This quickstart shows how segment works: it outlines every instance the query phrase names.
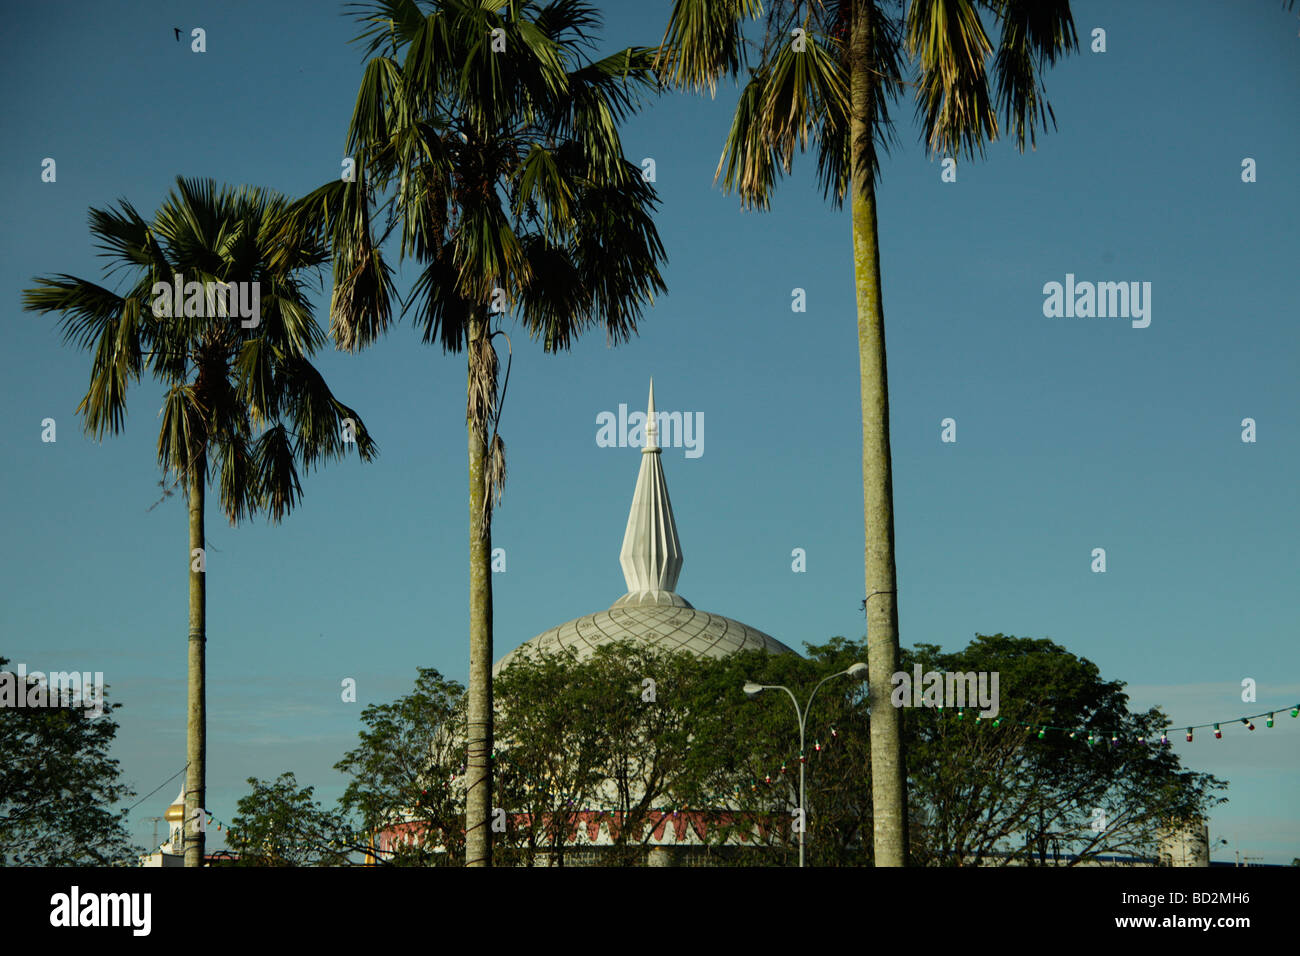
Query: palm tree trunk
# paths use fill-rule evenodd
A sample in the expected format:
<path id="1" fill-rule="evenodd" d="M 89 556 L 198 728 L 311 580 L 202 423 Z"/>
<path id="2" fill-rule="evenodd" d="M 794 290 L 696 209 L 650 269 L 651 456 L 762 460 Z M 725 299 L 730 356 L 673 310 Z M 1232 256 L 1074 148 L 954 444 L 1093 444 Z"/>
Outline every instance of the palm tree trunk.
<path id="1" fill-rule="evenodd" d="M 870 0 L 856 0 L 850 53 L 851 87 L 852 212 L 863 432 L 863 468 L 866 610 L 871 718 L 870 722 L 875 866 L 907 866 L 908 860 L 906 777 L 902 740 L 902 713 L 891 704 L 892 676 L 897 669 L 898 639 L 891 460 L 884 324 L 875 190 L 870 161 L 874 153 L 872 110 L 874 78 L 870 70 L 870 34 L 874 9 Z"/>
<path id="2" fill-rule="evenodd" d="M 468 700 L 466 839 L 466 866 L 491 866 L 491 794 L 492 786 L 490 756 L 492 749 L 492 601 L 490 559 L 491 544 L 490 525 L 481 520 L 487 497 L 487 422 L 485 416 L 475 415 L 468 422 L 470 545 L 470 662 Z M 473 379 L 477 349 L 486 333 L 486 321 L 477 317 L 470 322 L 469 389 L 476 388 Z"/>
<path id="3" fill-rule="evenodd" d="M 206 710 L 205 663 L 206 622 L 206 570 L 195 570 L 195 566 L 204 567 L 193 551 L 205 548 L 204 523 L 204 463 L 201 455 L 199 461 L 192 464 L 188 490 L 190 555 L 189 600 L 187 739 L 187 760 L 185 792 L 185 815 L 183 827 L 184 866 L 189 867 L 202 867 L 205 853 L 205 835 L 202 816 L 205 806 Z"/>

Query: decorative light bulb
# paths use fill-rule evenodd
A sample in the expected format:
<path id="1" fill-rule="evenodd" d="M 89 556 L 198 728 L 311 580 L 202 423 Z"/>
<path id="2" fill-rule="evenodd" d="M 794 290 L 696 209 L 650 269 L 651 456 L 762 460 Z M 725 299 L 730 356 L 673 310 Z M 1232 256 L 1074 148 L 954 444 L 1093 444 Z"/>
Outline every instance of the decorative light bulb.
<path id="1" fill-rule="evenodd" d="M 1266 727 L 1271 728 L 1274 726 L 1274 713 L 1268 713 L 1266 720 Z"/>
<path id="2" fill-rule="evenodd" d="M 1222 738 L 1222 734 L 1219 723 L 1215 723 L 1213 726 L 1214 734 L 1217 740 Z"/>
<path id="3" fill-rule="evenodd" d="M 1193 728 L 1189 727 L 1186 732 L 1186 739 L 1189 743 L 1193 741 Z"/>
<path id="4" fill-rule="evenodd" d="M 1160 741 L 1162 745 L 1168 745 L 1169 741 L 1168 740 L 1167 733 L 1162 732 L 1161 737 L 1161 741 Z"/>
<path id="5" fill-rule="evenodd" d="M 1255 727 L 1252 721 L 1247 718 L 1243 718 L 1242 723 L 1247 725 L 1248 730 L 1254 731 Z"/>
<path id="6" fill-rule="evenodd" d="M 1045 724 L 1040 730 L 1038 734 L 1039 740 L 1045 738 L 1046 728 Z"/>

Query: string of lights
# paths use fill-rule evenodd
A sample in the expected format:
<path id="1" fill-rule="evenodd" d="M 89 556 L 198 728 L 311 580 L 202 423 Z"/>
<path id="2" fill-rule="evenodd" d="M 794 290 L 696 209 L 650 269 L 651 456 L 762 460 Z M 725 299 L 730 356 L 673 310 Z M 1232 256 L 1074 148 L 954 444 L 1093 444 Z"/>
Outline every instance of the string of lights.
<path id="1" fill-rule="evenodd" d="M 1184 732 L 1187 742 L 1194 742 L 1194 730 L 1212 728 L 1217 739 L 1222 739 L 1221 725 L 1239 723 L 1251 731 L 1256 729 L 1254 721 L 1263 717 L 1267 728 L 1274 728 L 1276 713 L 1288 710 L 1284 707 L 1245 716 L 1187 725 Z M 1112 746 L 1126 742 L 1126 738 L 1120 736 L 1116 733 L 1107 734 L 1084 728 L 1059 726 L 1043 723 L 1018 721 L 1018 725 L 1031 730 L 1037 726 L 1037 739 L 1044 739 L 1049 732 L 1066 733 L 1070 739 L 1083 739 L 1082 735 L 1086 733 L 1086 740 L 1090 744 L 1103 739 L 1109 740 Z M 1159 745 L 1169 745 L 1169 732 L 1182 724 L 1169 724 L 1160 732 Z M 988 723 L 995 727 L 1005 722 L 1000 718 L 983 718 L 977 712 L 975 718 L 978 723 Z M 1289 709 L 1292 718 L 1300 717 L 1300 702 Z M 956 719 L 964 719 L 969 708 L 956 708 Z M 1145 735 L 1139 735 L 1134 738 L 1137 744 L 1148 744 L 1150 738 Z M 936 706 L 935 711 L 943 712 L 944 708 Z"/>

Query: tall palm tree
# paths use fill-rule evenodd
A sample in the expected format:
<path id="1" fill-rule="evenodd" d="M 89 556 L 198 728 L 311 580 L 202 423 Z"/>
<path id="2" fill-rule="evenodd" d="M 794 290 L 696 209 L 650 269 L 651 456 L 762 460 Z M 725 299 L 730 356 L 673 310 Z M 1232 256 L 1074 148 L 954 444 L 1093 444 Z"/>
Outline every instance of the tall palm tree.
<path id="1" fill-rule="evenodd" d="M 308 358 L 326 339 L 314 318 L 299 274 L 328 260 L 328 248 L 313 240 L 291 249 L 278 246 L 288 203 L 274 193 L 257 188 L 219 189 L 212 182 L 180 178 L 150 224 L 124 199 L 117 209 L 90 209 L 90 231 L 114 266 L 106 274 L 126 268 L 133 278 L 123 293 L 68 274 L 36 278 L 37 287 L 24 292 L 24 310 L 63 313 L 64 340 L 93 352 L 89 390 L 78 406 L 87 433 L 99 439 L 125 428 L 127 386 L 147 369 L 166 388 L 157 451 L 164 475 L 183 485 L 189 508 L 189 608 L 185 866 L 202 866 L 205 842 L 200 816 L 205 804 L 206 707 L 205 660 L 206 626 L 204 507 L 208 478 L 217 480 L 222 510 L 232 525 L 259 512 L 278 523 L 301 499 L 299 468 L 309 471 L 323 459 L 343 456 L 351 443 L 362 460 L 371 460 L 378 451 L 359 415 L 336 399 Z M 216 283 L 233 283 L 242 293 L 238 309 Z M 180 287 L 184 300 L 172 301 L 167 289 Z"/>
<path id="2" fill-rule="evenodd" d="M 411 312 L 425 342 L 452 353 L 467 352 L 470 581 L 466 864 L 491 865 L 492 648 L 491 517 L 505 479 L 504 445 L 499 434 L 498 356 L 492 341 L 506 315 L 513 314 L 548 353 L 568 349 L 581 332 L 602 324 L 612 345 L 631 337 L 644 304 L 665 288 L 658 267 L 665 254 L 650 215 L 657 203 L 653 188 L 623 153 L 617 125 L 640 104 L 638 92 L 655 86 L 649 49 L 631 47 L 593 62 L 587 55 L 601 20 L 595 8 L 579 0 L 425 0 L 374 0 L 354 5 L 368 59 L 346 141 L 356 176 L 321 187 L 299 202 L 296 228 L 308 233 L 329 228 L 335 254 L 331 325 L 338 348 L 359 350 L 385 332 L 391 321 L 392 277 L 380 247 L 397 230 L 400 258 L 412 257 L 423 267 L 402 310 Z M 382 236 L 372 235 L 372 217 L 385 220 Z"/>
<path id="3" fill-rule="evenodd" d="M 891 678 L 897 667 L 898 638 L 892 485 L 884 327 L 877 221 L 878 147 L 887 149 L 892 129 L 889 107 L 908 86 L 915 88 L 923 140 L 930 153 L 973 156 L 1001 133 L 999 113 L 1021 150 L 1055 117 L 1042 89 L 1039 73 L 1079 44 L 1067 0 L 775 0 L 765 15 L 761 0 L 675 0 L 656 63 L 668 83 L 714 93 L 718 78 L 738 75 L 751 61 L 743 21 L 764 18 L 764 38 L 741 94 L 716 175 L 748 205 L 766 209 L 777 179 L 790 171 L 794 154 L 814 143 L 823 195 L 839 209 L 848 195 L 851 205 L 862 407 L 866 617 L 869 650 L 875 864 L 907 866 L 906 776 L 900 712 L 890 705 Z M 981 20 L 981 10 L 990 15 L 1001 33 L 996 52 Z"/>

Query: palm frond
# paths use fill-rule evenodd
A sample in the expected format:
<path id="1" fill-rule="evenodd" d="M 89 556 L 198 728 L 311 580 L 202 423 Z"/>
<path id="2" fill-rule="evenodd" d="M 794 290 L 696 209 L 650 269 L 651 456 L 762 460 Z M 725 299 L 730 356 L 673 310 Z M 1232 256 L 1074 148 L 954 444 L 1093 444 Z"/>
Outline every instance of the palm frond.
<path id="1" fill-rule="evenodd" d="M 415 315 L 415 324 L 422 332 L 422 340 L 427 344 L 439 343 L 445 352 L 457 353 L 466 345 L 469 318 L 481 304 L 468 299 L 458 292 L 458 269 L 452 258 L 451 246 L 446 246 L 427 263 L 414 283 L 406 308 L 418 304 Z"/>
<path id="2" fill-rule="evenodd" d="M 130 380 L 138 377 L 141 362 L 138 335 L 139 303 L 127 298 L 120 313 L 111 321 L 104 324 L 93 356 L 90 385 L 86 395 L 78 406 L 77 411 L 85 416 L 85 431 L 99 439 L 107 431 L 117 434 L 124 426 L 126 411 L 126 393 Z"/>
<path id="3" fill-rule="evenodd" d="M 516 216 L 522 218 L 531 205 L 539 210 L 544 232 L 553 236 L 561 234 L 574 217 L 573 205 L 578 184 L 570 180 L 555 151 L 549 149 L 535 142 L 513 173 L 515 185 L 514 210 Z"/>
<path id="4" fill-rule="evenodd" d="M 593 42 L 593 34 L 601 26 L 603 19 L 598 9 L 584 0 L 552 0 L 552 2 L 538 8 L 532 22 L 564 51 Z"/>
<path id="5" fill-rule="evenodd" d="M 160 416 L 162 420 L 158 443 L 158 463 L 165 471 L 188 483 L 193 468 L 204 462 L 203 452 L 206 442 L 203 411 L 198 403 L 194 385 L 175 385 L 166 392 Z M 201 477 L 206 481 L 206 473 Z"/>
<path id="6" fill-rule="evenodd" d="M 115 261 L 107 274 L 111 275 L 114 271 L 135 265 L 148 268 L 166 264 L 158 261 L 158 246 L 152 239 L 149 226 L 130 203 L 124 199 L 119 201 L 119 210 L 91 208 L 88 216 L 92 235 L 96 237 L 102 255 Z"/>
<path id="7" fill-rule="evenodd" d="M 671 85 L 715 93 L 717 80 L 725 76 L 735 77 L 747 64 L 742 31 L 744 20 L 758 18 L 762 13 L 761 0 L 674 0 L 665 34 L 656 54 L 655 65 L 660 77 Z"/>
<path id="8" fill-rule="evenodd" d="M 225 440 L 214 442 L 216 452 L 214 466 L 217 471 L 218 489 L 222 509 L 232 526 L 237 524 L 255 512 L 259 505 L 256 465 L 248 439 L 242 436 L 229 436 Z"/>
<path id="9" fill-rule="evenodd" d="M 370 0 L 370 2 L 355 2 L 344 5 L 350 15 L 366 27 L 352 42 L 366 42 L 364 57 L 369 58 L 381 50 L 393 50 L 409 42 L 423 26 L 425 17 L 414 0 Z"/>
<path id="10" fill-rule="evenodd" d="M 36 287 L 22 292 L 23 310 L 45 313 L 63 312 L 60 322 L 64 343 L 74 343 L 81 349 L 88 349 L 100 338 L 108 324 L 115 321 L 121 311 L 123 302 L 120 296 L 98 284 L 62 273 L 50 278 L 36 277 Z"/>
<path id="11" fill-rule="evenodd" d="M 531 234 L 524 237 L 523 244 L 533 278 L 521 291 L 517 306 L 525 328 L 533 339 L 541 339 L 545 351 L 552 352 L 570 348 L 574 339 L 591 322 L 594 311 L 593 290 L 582 273 L 568 245 L 555 245 L 542 234 Z"/>
<path id="12" fill-rule="evenodd" d="M 354 154 L 367 144 L 381 144 L 389 141 L 391 120 L 411 120 L 416 118 L 403 108 L 408 104 L 401 94 L 403 87 L 403 69 L 394 59 L 387 57 L 372 59 L 365 67 L 348 131 L 347 146 L 349 153 Z"/>
<path id="13" fill-rule="evenodd" d="M 767 98 L 767 71 L 760 69 L 753 72 L 741 92 L 715 176 L 715 181 L 721 180 L 724 192 L 735 190 L 739 195 L 743 206 L 767 210 L 779 172 L 775 147 L 769 141 L 766 134 L 767 124 L 763 115 L 763 108 Z"/>
<path id="14" fill-rule="evenodd" d="M 603 321 L 608 344 L 617 344 L 629 339 L 645 306 L 654 301 L 654 295 L 666 289 L 659 266 L 667 256 L 654 224 L 653 213 L 659 204 L 653 186 L 642 179 L 636 166 L 625 160 L 628 175 L 620 185 L 593 184 L 583 191 L 578 202 L 579 215 L 571 243 L 572 252 L 584 288 L 590 291 L 592 319 Z M 551 348 L 568 347 L 557 340 Z"/>
<path id="15" fill-rule="evenodd" d="M 1036 146 L 1036 130 L 1039 125 L 1046 132 L 1049 119 L 1055 127 L 1054 114 L 1047 100 L 1039 77 L 1044 68 L 1055 63 L 1058 57 L 1078 48 L 1078 37 L 1067 0 L 997 0 L 990 5 L 1001 24 L 1001 36 L 994 64 L 994 74 L 997 81 L 996 104 L 1014 134 L 1019 150 L 1024 151 L 1027 133 L 1031 148 Z"/>
<path id="16" fill-rule="evenodd" d="M 334 253 L 334 286 L 331 298 L 330 330 L 337 347 L 350 352 L 372 343 L 385 332 L 391 321 L 391 297 L 394 293 L 392 273 L 372 235 L 369 205 L 366 195 L 364 166 L 358 164 L 358 180 L 340 191 L 339 211 L 333 235 Z"/>
<path id="17" fill-rule="evenodd" d="M 280 362 L 278 380 L 284 392 L 283 417 L 292 428 L 296 438 L 295 454 L 309 471 L 325 458 L 340 458 L 349 450 L 344 435 L 344 419 L 352 418 L 356 438 L 357 451 L 363 460 L 369 460 L 377 450 L 364 423 L 354 411 L 337 400 L 320 374 L 304 357 L 292 356 Z"/>
<path id="18" fill-rule="evenodd" d="M 515 289 L 528 281 L 528 263 L 513 227 L 497 196 L 478 194 L 462 195 L 461 218 L 453 240 L 452 255 L 458 270 L 458 293 L 465 299 L 485 307 L 489 305 L 496 288 Z"/>
<path id="19" fill-rule="evenodd" d="M 760 112 L 764 138 L 772 145 L 784 171 L 789 174 L 796 149 L 805 150 L 819 118 L 847 117 L 849 110 L 849 88 L 842 68 L 843 54 L 834 38 L 811 33 L 804 38 L 803 48 L 797 51 L 791 43 L 781 46 L 770 60 L 765 74 Z"/>
<path id="20" fill-rule="evenodd" d="M 258 508 L 267 514 L 269 520 L 277 523 L 298 504 L 302 496 L 302 488 L 297 472 L 293 443 L 285 426 L 279 424 L 263 432 L 252 444 L 251 457 L 255 475 L 254 484 Z"/>
<path id="21" fill-rule="evenodd" d="M 275 379 L 275 358 L 273 346 L 261 336 L 247 339 L 241 345 L 233 366 L 239 399 L 248 409 L 250 420 L 254 426 L 261 427 L 279 416 L 281 398 Z"/>
<path id="22" fill-rule="evenodd" d="M 908 52 L 917 59 L 920 73 L 917 112 L 923 123 L 923 138 L 932 153 L 964 153 L 971 158 L 998 134 L 996 115 L 990 100 L 984 61 L 993 50 L 973 0 L 912 0 L 907 12 L 906 37 Z"/>

